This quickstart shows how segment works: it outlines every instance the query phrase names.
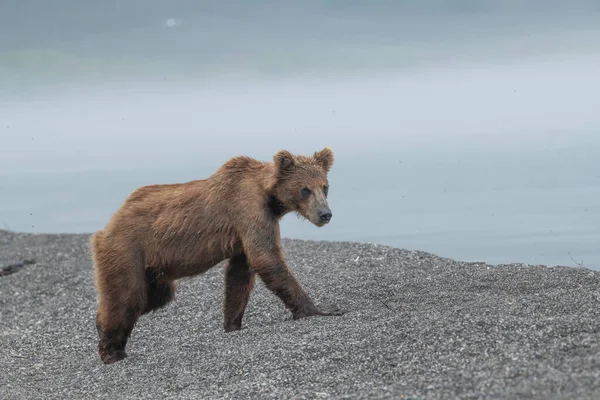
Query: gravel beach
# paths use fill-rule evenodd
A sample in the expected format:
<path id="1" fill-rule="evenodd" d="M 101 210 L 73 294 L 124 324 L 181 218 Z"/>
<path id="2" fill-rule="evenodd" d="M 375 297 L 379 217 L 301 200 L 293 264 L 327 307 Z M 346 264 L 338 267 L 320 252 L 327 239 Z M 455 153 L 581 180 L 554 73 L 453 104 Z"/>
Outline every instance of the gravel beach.
<path id="1" fill-rule="evenodd" d="M 319 317 L 293 321 L 281 302 L 258 281 L 247 308 L 242 331 L 226 334 L 222 328 L 223 269 L 218 267 L 201 276 L 181 281 L 174 304 L 140 319 L 127 346 L 128 359 L 105 367 L 98 358 L 95 324 L 95 297 L 88 235 L 37 235 L 0 231 L 0 268 L 11 266 L 0 277 L 0 399 L 171 399 L 311 398 L 386 398 L 403 399 L 496 398 L 585 399 L 600 398 L 600 272 L 583 268 L 516 265 L 494 265 L 460 262 L 425 253 L 368 244 L 284 240 L 287 258 L 297 277 L 317 304 L 336 304 L 349 312 L 341 317 Z"/>

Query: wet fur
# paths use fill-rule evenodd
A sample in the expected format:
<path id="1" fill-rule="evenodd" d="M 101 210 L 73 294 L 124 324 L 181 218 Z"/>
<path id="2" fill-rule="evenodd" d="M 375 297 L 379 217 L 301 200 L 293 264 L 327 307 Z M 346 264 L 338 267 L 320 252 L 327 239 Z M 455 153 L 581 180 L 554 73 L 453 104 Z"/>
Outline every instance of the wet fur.
<path id="1" fill-rule="evenodd" d="M 207 179 L 174 184 L 159 184 L 140 187 L 130 195 L 104 228 L 93 235 L 91 241 L 98 301 L 96 324 L 99 336 L 98 350 L 101 360 L 107 364 L 126 358 L 125 348 L 138 317 L 163 307 L 174 299 L 176 280 L 204 273 L 223 260 L 227 261 L 223 310 L 225 331 L 239 330 L 248 300 L 258 275 L 272 292 L 278 296 L 296 319 L 315 315 L 342 315 L 340 310 L 325 312 L 316 307 L 288 268 L 282 249 L 278 221 L 287 213 L 293 211 L 320 227 L 316 209 L 326 204 L 327 174 L 333 162 L 333 152 L 326 148 L 310 157 L 292 154 L 284 150 L 277 153 L 271 162 L 262 162 L 243 156 L 232 158 Z M 307 199 L 299 194 L 304 187 L 310 188 L 312 194 Z"/>

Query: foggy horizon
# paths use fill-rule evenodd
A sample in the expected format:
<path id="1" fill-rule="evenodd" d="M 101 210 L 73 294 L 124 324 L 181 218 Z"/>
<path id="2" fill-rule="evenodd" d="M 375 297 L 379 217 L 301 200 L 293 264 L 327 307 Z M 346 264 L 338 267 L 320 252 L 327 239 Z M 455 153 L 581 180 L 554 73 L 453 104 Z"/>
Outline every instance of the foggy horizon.
<path id="1" fill-rule="evenodd" d="M 574 1 L 567 4 L 560 1 L 533 2 L 478 0 L 410 2 L 385 0 L 374 4 L 357 1 L 255 2 L 249 4 L 239 0 L 216 3 L 205 1 L 177 0 L 172 2 L 131 0 L 119 3 L 119 7 L 89 1 L 57 0 L 50 3 L 8 0 L 0 6 L 0 89 L 5 93 L 15 95 L 39 87 L 68 88 L 73 85 L 137 80 L 147 83 L 225 80 L 311 77 L 378 73 L 386 75 L 416 69 L 477 62 L 502 62 L 532 57 L 579 56 L 600 53 L 600 5 L 592 1 Z"/>

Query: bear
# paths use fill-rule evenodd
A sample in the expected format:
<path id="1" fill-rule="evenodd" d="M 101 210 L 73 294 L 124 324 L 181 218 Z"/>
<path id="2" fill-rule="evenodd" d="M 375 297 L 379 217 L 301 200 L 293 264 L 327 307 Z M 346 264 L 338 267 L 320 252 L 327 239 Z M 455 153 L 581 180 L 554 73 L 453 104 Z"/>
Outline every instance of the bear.
<path id="1" fill-rule="evenodd" d="M 331 222 L 332 213 L 327 200 L 329 187 L 328 174 L 334 161 L 334 154 L 328 146 L 309 156 L 294 154 L 286 150 L 279 150 L 268 163 L 245 156 L 232 157 L 207 178 L 180 183 L 146 185 L 135 189 L 108 221 L 105 227 L 90 236 L 97 301 L 96 324 L 99 339 L 98 352 L 103 364 L 110 364 L 128 357 L 125 348 L 134 326 L 142 315 L 160 309 L 173 301 L 178 280 L 204 273 L 224 260 L 225 266 L 223 313 L 223 329 L 228 332 L 242 329 L 242 320 L 257 274 L 269 290 L 277 296 L 291 313 L 293 320 L 315 316 L 341 316 L 346 312 L 334 305 L 325 309 L 317 307 L 296 278 L 286 262 L 281 242 L 279 222 L 290 211 L 320 228 Z"/>

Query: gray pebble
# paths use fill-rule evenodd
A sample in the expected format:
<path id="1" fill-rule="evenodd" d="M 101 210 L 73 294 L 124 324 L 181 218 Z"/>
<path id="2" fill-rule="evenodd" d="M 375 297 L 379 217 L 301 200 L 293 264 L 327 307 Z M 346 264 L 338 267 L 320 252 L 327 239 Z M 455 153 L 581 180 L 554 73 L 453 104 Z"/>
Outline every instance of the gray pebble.
<path id="1" fill-rule="evenodd" d="M 203 399 L 280 398 L 310 399 L 345 398 L 443 399 L 454 398 L 485 399 L 491 398 L 582 399 L 600 398 L 600 272 L 582 268 L 509 265 L 459 262 L 425 253 L 366 244 L 284 240 L 287 259 L 298 278 L 317 304 L 335 304 L 350 312 L 341 317 L 318 317 L 294 321 L 278 299 L 259 281 L 248 304 L 242 331 L 226 334 L 222 329 L 223 271 L 220 267 L 180 283 L 174 304 L 140 319 L 127 346 L 128 359 L 105 367 L 98 358 L 95 319 L 96 302 L 88 235 L 35 235 L 0 231 L 0 267 L 15 260 L 37 260 L 0 279 L 0 399 L 125 399 L 152 398 Z"/>

